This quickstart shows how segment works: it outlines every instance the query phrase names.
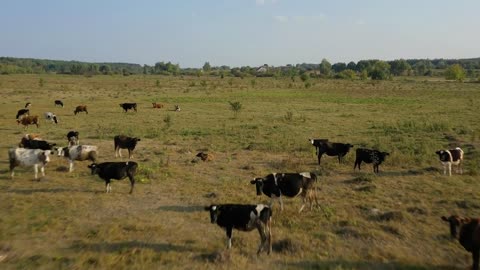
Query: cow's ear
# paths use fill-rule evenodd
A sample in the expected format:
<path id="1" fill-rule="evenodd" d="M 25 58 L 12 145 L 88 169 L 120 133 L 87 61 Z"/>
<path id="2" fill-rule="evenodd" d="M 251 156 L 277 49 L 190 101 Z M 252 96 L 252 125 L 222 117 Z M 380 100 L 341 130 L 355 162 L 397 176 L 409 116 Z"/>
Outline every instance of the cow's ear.
<path id="1" fill-rule="evenodd" d="M 443 216 L 440 218 L 444 221 L 449 222 L 449 219 L 447 217 Z"/>

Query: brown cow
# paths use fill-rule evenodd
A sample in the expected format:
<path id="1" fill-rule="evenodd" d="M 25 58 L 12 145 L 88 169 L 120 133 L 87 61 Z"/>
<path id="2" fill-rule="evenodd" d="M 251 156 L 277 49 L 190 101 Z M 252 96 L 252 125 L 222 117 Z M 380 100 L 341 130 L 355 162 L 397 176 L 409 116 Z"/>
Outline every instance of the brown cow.
<path id="1" fill-rule="evenodd" d="M 163 104 L 158 103 L 154 102 L 152 104 L 154 109 L 155 108 L 163 108 Z"/>
<path id="2" fill-rule="evenodd" d="M 214 158 L 213 154 L 201 152 L 200 152 L 195 156 L 198 157 L 203 161 L 212 161 Z"/>
<path id="3" fill-rule="evenodd" d="M 38 125 L 39 120 L 37 119 L 39 119 L 38 115 L 33 115 L 35 116 L 25 116 L 17 120 L 17 124 L 19 124 L 21 123 L 24 127 L 25 130 L 28 126 L 29 125 L 33 125 L 34 123 L 37 127 L 38 129 L 39 123 Z"/>
<path id="4" fill-rule="evenodd" d="M 77 106 L 74 112 L 75 115 L 80 112 L 86 112 L 86 114 L 88 114 L 87 107 L 86 105 L 81 105 Z"/>
<path id="5" fill-rule="evenodd" d="M 472 254 L 473 263 L 471 269 L 475 270 L 479 270 L 480 241 L 480 220 L 477 218 L 463 218 L 452 214 L 449 218 L 443 216 L 440 218 L 444 221 L 449 223 L 450 227 L 450 233 L 452 237 L 458 239 L 460 243 L 466 250 Z"/>

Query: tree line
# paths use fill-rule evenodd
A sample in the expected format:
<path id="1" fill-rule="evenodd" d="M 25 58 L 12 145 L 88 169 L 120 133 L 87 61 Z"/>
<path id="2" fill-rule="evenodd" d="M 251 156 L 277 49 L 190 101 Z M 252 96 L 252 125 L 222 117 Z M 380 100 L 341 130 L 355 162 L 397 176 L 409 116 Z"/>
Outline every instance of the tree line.
<path id="1" fill-rule="evenodd" d="M 400 59 L 391 61 L 371 60 L 361 60 L 357 62 L 352 61 L 348 63 L 340 62 L 332 64 L 326 59 L 317 64 L 302 63 L 302 64 L 279 66 L 270 66 L 266 64 L 260 67 L 244 66 L 240 67 L 218 66 L 211 66 L 209 62 L 205 63 L 202 68 L 180 68 L 179 64 L 174 64 L 170 62 L 157 62 L 154 66 L 126 63 L 95 63 L 75 61 L 50 60 L 26 58 L 0 57 L 0 74 L 39 74 L 46 73 L 84 75 L 88 76 L 99 75 L 113 75 L 118 74 L 126 76 L 135 74 L 188 75 L 201 76 L 206 75 L 222 77 L 226 76 L 243 77 L 253 76 L 260 77 L 289 77 L 293 80 L 297 77 L 304 81 L 313 77 L 347 79 L 367 79 L 382 80 L 389 79 L 395 76 L 444 76 L 448 79 L 461 80 L 468 78 L 478 78 L 480 67 L 480 58 L 464 59 Z"/>

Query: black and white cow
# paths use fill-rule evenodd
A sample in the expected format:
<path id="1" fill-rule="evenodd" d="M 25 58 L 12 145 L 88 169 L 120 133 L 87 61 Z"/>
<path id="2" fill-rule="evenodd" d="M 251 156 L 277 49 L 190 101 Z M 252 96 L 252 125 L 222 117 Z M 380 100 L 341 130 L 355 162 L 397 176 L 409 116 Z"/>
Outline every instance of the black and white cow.
<path id="1" fill-rule="evenodd" d="M 91 175 L 98 174 L 101 179 L 105 180 L 106 186 L 106 191 L 107 193 L 111 192 L 111 187 L 110 183 L 111 179 L 121 180 L 127 177 L 129 178 L 131 184 L 131 188 L 129 193 L 132 194 L 135 182 L 135 176 L 138 166 L 137 162 L 126 161 L 128 162 L 105 162 L 97 164 L 98 163 L 93 163 L 87 167 L 91 169 Z"/>
<path id="2" fill-rule="evenodd" d="M 44 114 L 45 118 L 47 121 L 51 121 L 55 123 L 56 124 L 58 124 L 58 120 L 56 115 L 54 113 L 50 112 L 45 112 Z"/>
<path id="3" fill-rule="evenodd" d="M 128 149 L 129 157 L 130 158 L 134 157 L 133 156 L 133 150 L 135 149 L 137 142 L 141 140 L 140 138 L 133 137 L 129 137 L 122 135 L 118 135 L 114 137 L 114 139 L 115 157 L 119 157 L 118 156 L 122 157 L 121 150 L 122 149 Z"/>
<path id="4" fill-rule="evenodd" d="M 57 105 L 62 107 L 63 109 L 64 105 L 63 102 L 60 100 L 55 100 L 54 103 L 55 108 Z"/>
<path id="5" fill-rule="evenodd" d="M 362 148 L 358 148 L 357 150 L 356 148 L 356 157 L 354 167 L 354 171 L 357 166 L 359 170 L 361 170 L 360 166 L 362 162 L 369 163 L 373 163 L 373 169 L 375 173 L 379 173 L 379 166 L 385 159 L 389 154 L 390 153 L 385 152 L 381 152 L 377 150 L 374 150 Z"/>
<path id="6" fill-rule="evenodd" d="M 270 174 L 262 178 L 255 178 L 250 183 L 256 185 L 257 196 L 258 195 L 264 194 L 271 198 L 270 206 L 272 207 L 274 199 L 278 199 L 283 212 L 283 207 L 282 196 L 290 197 L 292 198 L 301 195 L 303 198 L 303 203 L 299 210 L 300 213 L 305 206 L 307 200 L 308 198 L 311 209 L 313 205 L 313 198 L 318 206 L 316 194 L 315 185 L 317 178 L 316 174 L 308 172 L 301 173 L 276 173 Z"/>
<path id="7" fill-rule="evenodd" d="M 22 139 L 21 143 L 24 148 L 31 149 L 49 150 L 53 150 L 53 149 L 56 144 L 57 143 L 50 143 L 44 140 L 34 139 Z"/>
<path id="8" fill-rule="evenodd" d="M 459 242 L 464 248 L 466 250 L 472 254 L 473 263 L 470 269 L 475 270 L 479 270 L 480 246 L 480 219 L 476 218 L 466 218 L 455 215 L 452 215 L 449 217 L 442 216 L 441 219 L 449 224 L 451 237 L 458 240 Z"/>
<path id="9" fill-rule="evenodd" d="M 444 174 L 445 176 L 448 168 L 448 173 L 450 177 L 451 175 L 451 166 L 456 164 L 457 168 L 457 173 L 462 174 L 463 172 L 462 164 L 464 156 L 464 151 L 459 147 L 454 148 L 456 149 L 444 150 L 440 150 L 435 152 L 439 157 L 444 169 Z"/>
<path id="10" fill-rule="evenodd" d="M 83 161 L 87 160 L 91 161 L 95 163 L 97 160 L 98 148 L 97 146 L 87 145 L 75 145 L 70 147 L 58 148 L 57 150 L 58 152 L 58 156 L 62 156 L 69 160 L 69 172 L 73 172 L 73 164 L 75 160 L 79 161 Z"/>
<path id="11" fill-rule="evenodd" d="M 258 249 L 257 254 L 266 249 L 268 255 L 272 251 L 271 234 L 271 223 L 272 211 L 270 207 L 262 204 L 254 205 L 232 204 L 220 204 L 216 205 L 212 205 L 205 207 L 205 210 L 210 212 L 211 223 L 226 229 L 226 234 L 228 238 L 227 243 L 227 248 L 230 249 L 232 245 L 231 241 L 233 228 L 242 231 L 251 231 L 257 229 L 260 235 L 261 241 Z"/>
<path id="12" fill-rule="evenodd" d="M 18 166 L 27 167 L 33 166 L 35 174 L 35 179 L 38 179 L 38 169 L 39 165 L 43 178 L 45 175 L 44 167 L 50 160 L 49 156 L 51 152 L 50 150 L 33 149 L 19 148 L 11 148 L 8 152 L 9 157 L 10 171 L 12 180 L 14 177 L 14 168 Z"/>
<path id="13" fill-rule="evenodd" d="M 316 148 L 316 154 L 318 158 L 318 164 L 320 165 L 322 154 L 326 154 L 329 156 L 337 156 L 340 164 L 343 160 L 343 158 L 349 151 L 349 150 L 354 146 L 350 144 L 329 142 L 328 139 L 309 139 L 310 143 Z"/>
<path id="14" fill-rule="evenodd" d="M 130 109 L 131 110 L 133 109 L 136 113 L 137 111 L 137 103 L 121 103 L 120 106 L 121 107 L 123 108 L 124 112 L 126 112 Z"/>
<path id="15" fill-rule="evenodd" d="M 29 109 L 21 109 L 17 111 L 16 119 L 18 120 L 20 118 L 24 116 L 30 115 L 29 114 Z"/>
<path id="16" fill-rule="evenodd" d="M 78 145 L 79 143 L 79 132 L 77 131 L 70 131 L 67 133 L 68 145 L 69 147 L 74 145 Z"/>
<path id="17" fill-rule="evenodd" d="M 26 103 L 24 108 L 29 108 L 31 106 L 31 102 L 28 102 Z"/>

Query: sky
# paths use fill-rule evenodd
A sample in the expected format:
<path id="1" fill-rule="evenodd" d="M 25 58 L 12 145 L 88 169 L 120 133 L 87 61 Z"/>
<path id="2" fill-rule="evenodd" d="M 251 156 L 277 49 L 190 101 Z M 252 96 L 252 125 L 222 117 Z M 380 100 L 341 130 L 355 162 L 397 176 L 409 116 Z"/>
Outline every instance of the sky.
<path id="1" fill-rule="evenodd" d="M 183 68 L 192 67 L 202 67 L 206 61 L 213 66 L 259 66 L 265 64 L 276 66 L 303 63 L 320 63 L 324 58 L 333 63 L 372 59 L 389 60 L 402 59 L 469 58 L 480 57 L 480 27 L 480 0 L 245 0 L 23 0 L 0 0 L 0 56 L 96 62 L 123 62 L 153 65 L 157 62 L 171 62 Z"/>

